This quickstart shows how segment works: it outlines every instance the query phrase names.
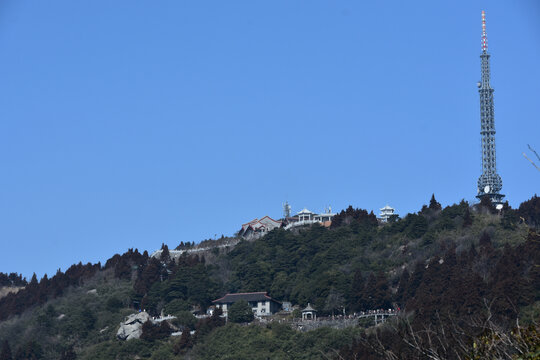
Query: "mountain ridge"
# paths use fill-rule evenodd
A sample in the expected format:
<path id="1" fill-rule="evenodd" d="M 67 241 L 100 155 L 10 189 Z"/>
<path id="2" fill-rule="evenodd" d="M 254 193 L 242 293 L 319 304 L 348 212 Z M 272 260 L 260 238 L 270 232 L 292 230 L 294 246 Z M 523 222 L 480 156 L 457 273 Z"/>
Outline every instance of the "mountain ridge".
<path id="1" fill-rule="evenodd" d="M 540 200 L 535 196 L 514 210 L 507 205 L 499 212 L 489 202 L 470 206 L 465 201 L 442 208 L 434 198 L 418 212 L 384 225 L 379 224 L 366 212 L 350 208 L 340 212 L 335 225 L 328 229 L 316 225 L 291 231 L 275 230 L 255 241 L 240 240 L 233 246 L 222 246 L 227 239 L 206 241 L 203 246 L 206 250 L 194 255 L 185 254 L 172 261 L 165 244 L 159 259 L 132 249 L 121 255 L 115 254 L 104 264 L 78 264 L 50 278 L 45 277 L 38 281 L 35 275 L 23 290 L 0 299 L 0 340 L 7 340 L 13 349 L 33 349 L 30 338 L 37 338 L 42 358 L 59 358 L 52 345 L 81 358 L 116 358 L 111 354 L 101 357 L 105 347 L 117 349 L 118 354 L 134 345 L 116 343 L 114 333 L 122 317 L 141 307 L 156 317 L 162 311 L 183 317 L 198 334 L 186 347 L 174 350 L 177 340 L 170 338 L 140 343 L 124 358 L 151 357 L 160 351 L 179 357 L 208 358 L 202 347 L 211 343 L 210 333 L 220 333 L 220 326 L 194 322 L 185 314 L 195 307 L 203 311 L 226 292 L 267 291 L 272 297 L 303 306 L 311 302 L 324 316 L 344 310 L 349 314 L 366 309 L 398 307 L 413 315 L 413 324 L 434 323 L 440 319 L 449 323 L 448 311 L 460 319 L 485 313 L 483 299 L 491 299 L 493 312 L 501 323 L 508 324 L 517 316 L 529 322 L 538 317 L 539 281 L 536 266 L 539 260 L 537 227 L 539 223 Z M 360 328 L 348 334 L 349 350 L 359 354 L 368 351 L 354 339 L 370 339 Z M 331 349 L 347 353 L 342 344 Z M 93 288 L 98 296 L 86 293 Z M 25 328 L 25 336 L 21 336 L 21 325 Z"/>

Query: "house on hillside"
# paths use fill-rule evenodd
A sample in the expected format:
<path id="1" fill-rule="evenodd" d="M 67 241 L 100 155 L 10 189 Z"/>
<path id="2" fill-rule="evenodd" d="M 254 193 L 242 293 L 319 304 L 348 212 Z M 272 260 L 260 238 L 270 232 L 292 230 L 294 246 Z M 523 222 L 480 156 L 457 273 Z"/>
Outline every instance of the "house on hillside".
<path id="1" fill-rule="evenodd" d="M 260 237 L 264 235 L 268 232 L 274 229 L 278 228 L 282 226 L 282 222 L 273 219 L 268 216 L 258 219 L 257 218 L 247 223 L 243 224 L 241 229 L 238 234 L 240 237 L 248 239 L 256 238 Z"/>
<path id="2" fill-rule="evenodd" d="M 228 310 L 231 305 L 238 301 L 244 300 L 250 305 L 255 315 L 260 316 L 268 316 L 278 312 L 281 308 L 282 304 L 268 296 L 266 292 L 254 292 L 250 293 L 241 293 L 227 294 L 221 298 L 213 301 L 213 304 L 222 309 L 224 315 L 227 315 Z"/>
<path id="3" fill-rule="evenodd" d="M 317 214 L 305 208 L 304 208 L 294 216 L 286 219 L 287 220 L 287 224 L 284 229 L 289 229 L 295 227 L 314 224 L 317 223 L 325 227 L 330 227 L 333 218 L 335 214 L 331 212 L 331 208 L 326 209 L 322 214 Z"/>

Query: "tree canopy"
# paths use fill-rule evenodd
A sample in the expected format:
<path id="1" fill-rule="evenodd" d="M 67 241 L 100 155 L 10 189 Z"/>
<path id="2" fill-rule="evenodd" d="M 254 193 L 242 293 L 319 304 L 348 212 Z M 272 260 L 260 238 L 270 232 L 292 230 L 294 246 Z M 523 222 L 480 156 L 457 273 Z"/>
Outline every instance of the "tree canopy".
<path id="1" fill-rule="evenodd" d="M 253 321 L 254 317 L 253 311 L 251 307 L 246 300 L 241 300 L 234 303 L 229 307 L 228 312 L 228 320 L 234 323 L 245 323 Z"/>

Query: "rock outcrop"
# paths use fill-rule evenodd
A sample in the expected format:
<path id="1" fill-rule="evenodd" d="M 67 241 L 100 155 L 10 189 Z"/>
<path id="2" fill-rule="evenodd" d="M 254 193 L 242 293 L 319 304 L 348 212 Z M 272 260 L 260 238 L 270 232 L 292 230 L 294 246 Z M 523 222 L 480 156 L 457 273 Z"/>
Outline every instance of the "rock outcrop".
<path id="1" fill-rule="evenodd" d="M 24 288 L 22 285 L 21 287 L 15 286 L 6 286 L 4 287 L 0 287 L 0 298 L 1 298 L 8 295 L 10 293 L 16 293 Z"/>
<path id="2" fill-rule="evenodd" d="M 141 337 L 142 331 L 142 325 L 151 318 L 146 312 L 140 312 L 127 316 L 125 321 L 121 323 L 116 335 L 118 339 L 123 340 L 137 339 Z"/>

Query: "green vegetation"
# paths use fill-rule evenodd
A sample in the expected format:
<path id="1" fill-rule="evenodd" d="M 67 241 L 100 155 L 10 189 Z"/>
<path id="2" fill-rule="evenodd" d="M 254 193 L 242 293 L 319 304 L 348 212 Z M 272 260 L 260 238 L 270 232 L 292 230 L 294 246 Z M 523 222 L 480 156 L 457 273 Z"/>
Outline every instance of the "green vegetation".
<path id="1" fill-rule="evenodd" d="M 200 262 L 192 263 L 182 266 L 172 266 L 173 273 L 165 282 L 158 281 L 153 284 L 143 300 L 142 308 L 156 309 L 156 313 L 163 306 L 166 313 L 176 313 L 182 311 L 191 310 L 192 305 L 196 304 L 204 308 L 208 307 L 211 303 L 220 293 L 221 287 L 211 276 L 212 268 L 207 266 Z"/>
<path id="2" fill-rule="evenodd" d="M 360 335 L 361 331 L 357 328 L 350 328 L 343 330 L 338 330 L 327 328 L 323 328 L 308 332 L 300 332 L 293 330 L 288 325 L 276 324 L 271 324 L 267 326 L 241 326 L 234 324 L 229 324 L 216 330 L 193 350 L 194 357 L 201 360 L 222 359 L 250 359 L 255 360 L 278 359 L 304 359 L 308 360 L 333 358 L 339 349 L 352 343 L 353 339 Z"/>
<path id="3" fill-rule="evenodd" d="M 166 244 L 162 246 L 163 259 L 149 258 L 147 253 L 130 250 L 122 255 L 114 255 L 103 267 L 99 264 L 75 265 L 51 278 L 25 280 L 16 274 L 0 274 L 4 286 L 26 286 L 23 290 L 0 298 L 0 359 L 152 359 L 243 359 L 323 359 L 343 357 L 365 359 L 380 358 L 382 353 L 389 352 L 411 358 L 421 358 L 420 349 L 413 349 L 402 339 L 412 339 L 423 346 L 426 332 L 424 326 L 429 326 L 439 344 L 434 351 L 450 346 L 466 353 L 472 348 L 455 346 L 485 340 L 488 334 L 507 335 L 520 344 L 535 341 L 538 331 L 534 326 L 540 317 L 540 237 L 536 232 L 540 223 L 540 199 L 535 196 L 515 210 L 506 205 L 499 213 L 488 201 L 471 207 L 465 202 L 442 208 L 434 197 L 417 213 L 394 218 L 386 224 L 378 224 L 373 214 L 350 207 L 337 215 L 330 229 L 314 226 L 288 231 L 276 230 L 255 241 L 240 241 L 234 248 L 171 260 Z M 304 333 L 280 323 L 240 325 L 251 321 L 253 314 L 247 303 L 236 303 L 229 310 L 229 323 L 219 316 L 219 309 L 209 318 L 197 320 L 190 311 L 203 312 L 225 292 L 267 291 L 273 298 L 302 306 L 312 303 L 321 317 L 380 308 L 398 307 L 405 310 L 406 317 L 377 328 L 364 330 L 373 321 L 366 321 L 358 326 L 341 330 L 322 328 Z M 170 325 L 145 323 L 140 340 L 121 341 L 116 339 L 119 322 L 138 309 L 146 309 L 153 317 L 162 312 L 178 316 Z M 516 319 L 532 328 L 519 336 L 495 331 L 514 328 Z M 495 323 L 492 328 L 480 328 L 470 325 L 488 318 Z M 457 327 L 462 328 L 461 337 L 441 338 Z M 183 332 L 180 337 L 170 337 L 173 326 Z M 192 248 L 193 244 L 181 244 L 182 248 Z M 480 346 L 475 354 L 484 354 Z"/>
<path id="4" fill-rule="evenodd" d="M 42 358 L 49 359 L 59 359 L 64 352 L 68 352 L 74 346 L 85 347 L 114 338 L 119 324 L 127 314 L 132 312 L 128 307 L 133 291 L 131 282 L 112 278 L 107 272 L 103 272 L 83 286 L 70 289 L 62 297 L 46 302 L 42 307 L 36 307 L 19 317 L 15 317 L 0 323 L 0 339 L 7 340 L 14 355 L 19 348 L 23 352 L 38 348 L 30 341 L 35 341 L 39 346 Z M 110 308 L 111 302 L 116 304 L 118 300 L 123 303 L 121 308 Z"/>
<path id="5" fill-rule="evenodd" d="M 254 315 L 252 310 L 247 301 L 241 300 L 231 305 L 228 311 L 228 321 L 235 323 L 248 323 L 254 320 Z"/>

